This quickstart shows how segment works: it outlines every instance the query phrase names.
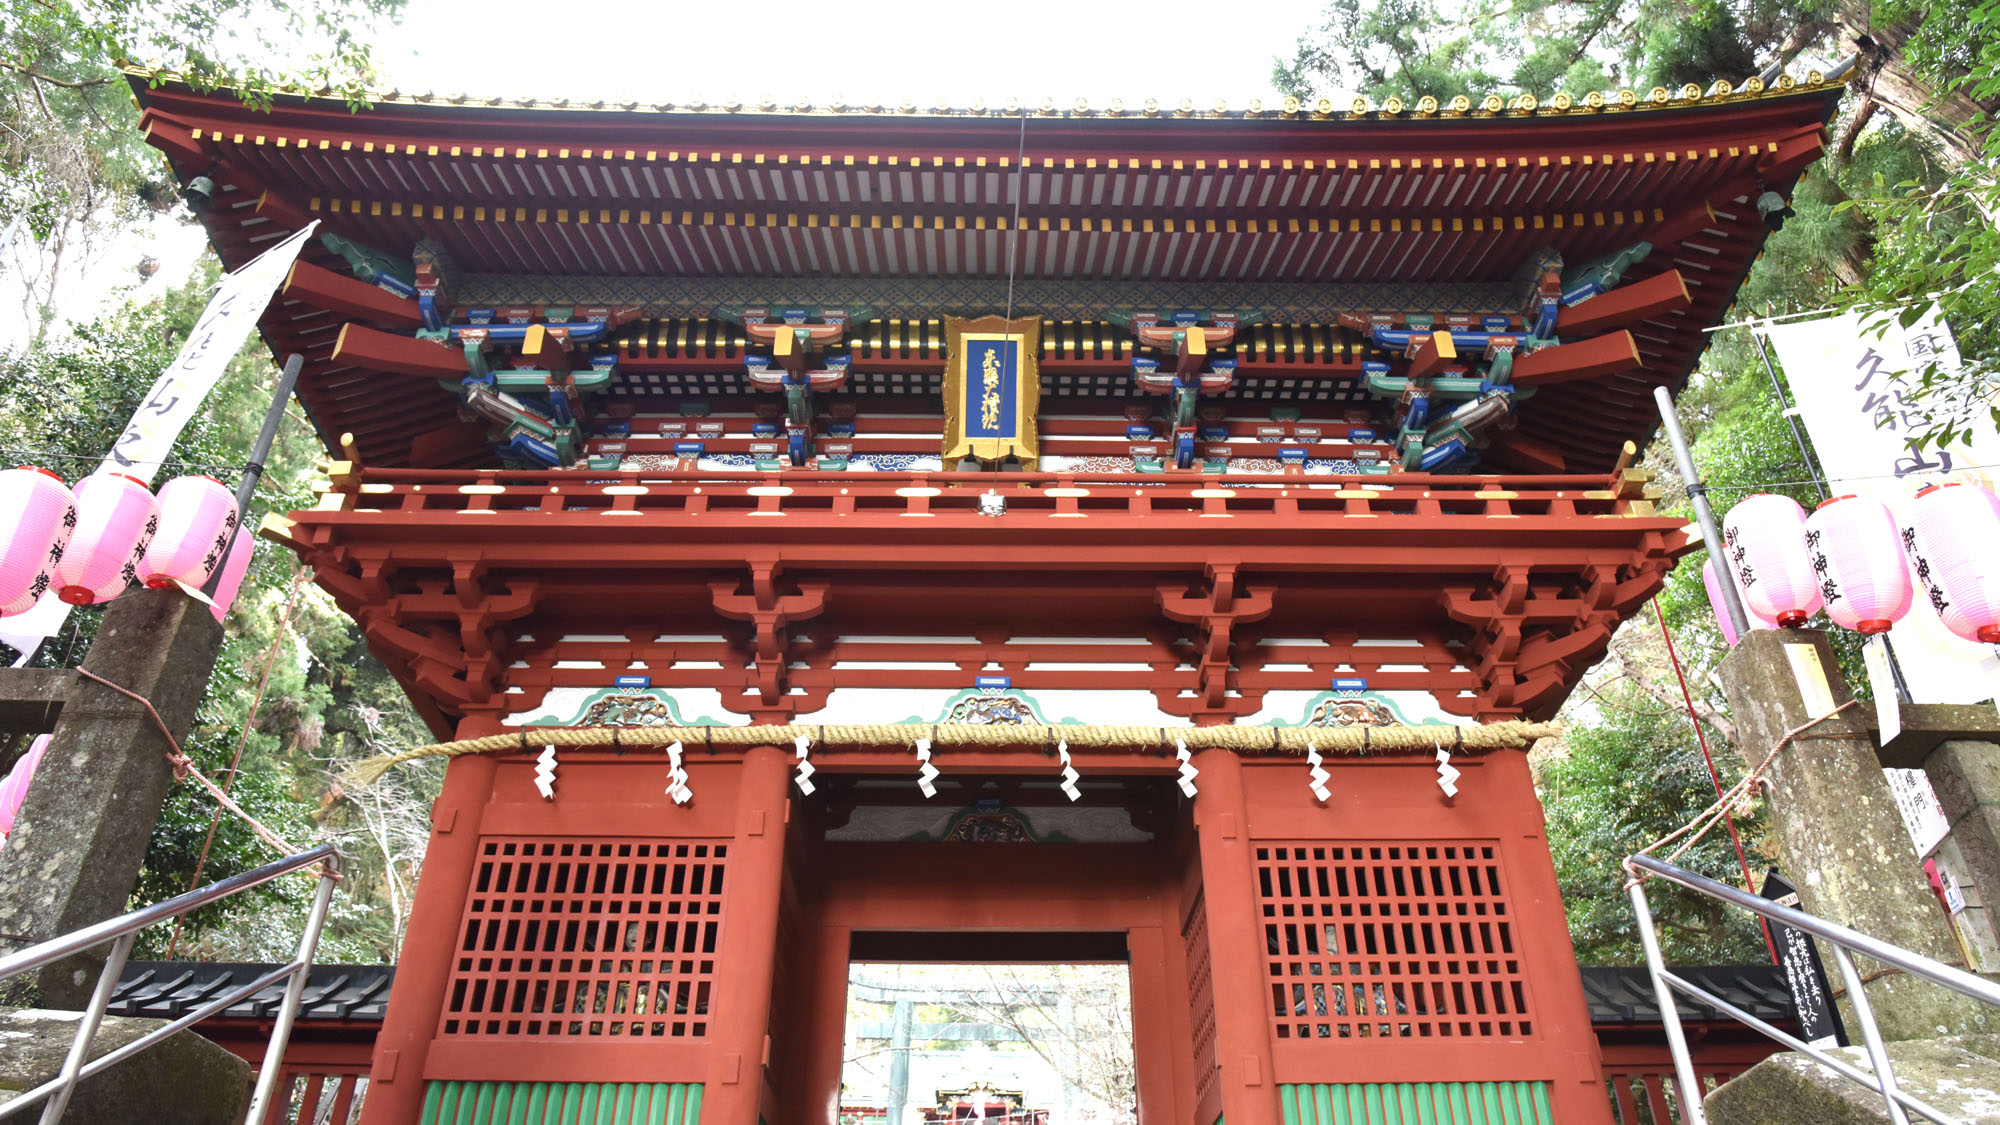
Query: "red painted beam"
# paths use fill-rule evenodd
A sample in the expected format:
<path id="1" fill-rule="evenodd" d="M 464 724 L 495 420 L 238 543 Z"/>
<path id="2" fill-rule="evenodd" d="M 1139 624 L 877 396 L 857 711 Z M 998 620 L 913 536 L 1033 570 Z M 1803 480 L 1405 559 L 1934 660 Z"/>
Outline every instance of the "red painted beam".
<path id="1" fill-rule="evenodd" d="M 463 355 L 445 345 L 384 332 L 355 323 L 349 323 L 342 329 L 330 357 L 331 361 L 400 374 L 441 379 L 462 379 L 468 374 Z"/>
<path id="2" fill-rule="evenodd" d="M 357 320 L 384 327 L 414 329 L 422 324 L 415 299 L 399 297 L 377 286 L 300 260 L 293 267 L 280 290 L 281 295 Z"/>
<path id="3" fill-rule="evenodd" d="M 1717 216 L 1712 206 L 1708 202 L 1699 200 L 1671 216 L 1664 225 L 1647 231 L 1647 239 L 1660 248 L 1670 247 L 1705 230 L 1727 230 L 1727 221 Z"/>
<path id="4" fill-rule="evenodd" d="M 212 147 L 205 143 L 194 139 L 190 128 L 151 108 L 142 113 L 140 128 L 145 142 L 159 149 L 171 159 L 186 166 L 191 173 L 200 173 L 215 159 Z"/>
<path id="5" fill-rule="evenodd" d="M 1794 178 L 1825 152 L 1824 126 L 1812 126 L 1810 130 L 1773 146 L 1758 166 L 1759 174 L 1769 181 L 1786 181 Z"/>
<path id="6" fill-rule="evenodd" d="M 1518 471 L 1530 473 L 1563 473 L 1567 471 L 1565 458 L 1561 450 L 1550 444 L 1527 436 L 1517 431 L 1508 431 L 1495 437 L 1486 452 L 1486 460 Z"/>
<path id="7" fill-rule="evenodd" d="M 1516 360 L 1512 375 L 1513 382 L 1520 387 L 1539 387 L 1590 379 L 1642 366 L 1636 342 L 1628 331 L 1621 330 L 1606 335 L 1536 351 Z"/>
<path id="8" fill-rule="evenodd" d="M 254 216 L 290 230 L 302 229 L 311 222 L 311 216 L 284 198 L 267 189 L 258 195 L 250 211 Z"/>
<path id="9" fill-rule="evenodd" d="M 1438 330 L 1429 337 L 1418 340 L 1412 345 L 1410 365 L 1406 373 L 1411 380 L 1429 379 L 1440 375 L 1459 358 L 1448 330 Z"/>
<path id="10" fill-rule="evenodd" d="M 1676 269 L 1642 280 L 1629 283 L 1562 311 L 1557 323 L 1557 332 L 1563 337 L 1585 337 L 1636 324 L 1649 318 L 1688 307 L 1691 301 L 1686 282 Z"/>
<path id="11" fill-rule="evenodd" d="M 538 366 L 559 377 L 569 375 L 571 368 L 567 340 L 547 331 L 542 324 L 534 324 L 529 326 L 520 350 L 521 357 L 536 362 Z"/>

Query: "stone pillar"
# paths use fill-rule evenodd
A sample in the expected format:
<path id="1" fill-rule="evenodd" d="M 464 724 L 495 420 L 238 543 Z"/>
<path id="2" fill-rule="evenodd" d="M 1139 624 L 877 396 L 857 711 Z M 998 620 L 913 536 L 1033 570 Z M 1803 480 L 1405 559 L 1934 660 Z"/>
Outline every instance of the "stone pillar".
<path id="1" fill-rule="evenodd" d="M 1991 957 L 1996 939 L 1995 919 L 2000 917 L 2000 743 L 1956 739 L 1943 741 L 1924 758 L 1923 767 L 1945 813 L 1951 831 L 1945 846 L 1954 851 L 1952 867 L 1962 879 L 1969 878 L 1968 902 L 1977 901 L 1959 920 L 1968 944 Z M 1973 968 L 1992 969 L 1992 959 Z"/>
<path id="2" fill-rule="evenodd" d="M 749 748 L 743 761 L 735 837 L 730 845 L 723 923 L 702 1112 L 705 1125 L 758 1125 L 763 1096 L 765 1064 L 769 1056 L 769 1029 L 783 887 L 790 754 L 772 745 Z"/>
<path id="3" fill-rule="evenodd" d="M 0 850 L 0 950 L 14 951 L 125 912 L 172 779 L 168 741 L 143 704 L 80 676 L 64 701 L 51 741 L 6 847 Z M 110 604 L 82 667 L 149 700 L 176 739 L 183 738 L 193 722 L 222 641 L 222 629 L 207 607 L 174 588 L 132 592 Z M 0 1002 L 26 1007 L 81 1008 L 89 999 L 103 955 L 93 952 L 0 985 Z"/>
<path id="4" fill-rule="evenodd" d="M 1943 913 L 1928 888 L 1875 751 L 1866 716 L 1852 708 L 1793 741 L 1768 768 L 1769 805 L 1787 876 L 1798 888 L 1805 911 L 1947 964 L 1962 960 Z M 1719 671 L 1740 738 L 1738 750 L 1753 768 L 1788 731 L 1811 720 L 1785 648 L 1792 644 L 1815 649 L 1836 706 L 1852 698 L 1824 633 L 1816 630 L 1752 630 L 1724 661 Z M 1884 1035 L 1891 1039 L 1914 1039 L 1979 1030 L 1977 1003 L 1861 958 L 1857 960 Z M 1829 963 L 1829 977 L 1839 990 L 1837 968 Z"/>
<path id="5" fill-rule="evenodd" d="M 1269 960 L 1256 892 L 1241 760 L 1229 749 L 1207 749 L 1194 755 L 1199 790 L 1194 815 L 1208 936 L 1223 1119 L 1232 1122 L 1275 1122 L 1281 1120 L 1278 1093 L 1272 1063 L 1271 1018 L 1268 1013 L 1270 990 L 1264 972 Z"/>

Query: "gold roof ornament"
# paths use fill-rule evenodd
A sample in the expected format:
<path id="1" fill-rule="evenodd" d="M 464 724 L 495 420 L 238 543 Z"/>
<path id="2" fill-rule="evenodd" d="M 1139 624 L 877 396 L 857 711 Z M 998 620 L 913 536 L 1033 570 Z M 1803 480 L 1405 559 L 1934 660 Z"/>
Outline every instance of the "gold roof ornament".
<path id="1" fill-rule="evenodd" d="M 1780 74 L 1769 80 L 1754 75 L 1738 84 L 1719 78 L 1707 86 L 1690 82 L 1676 89 L 1658 85 L 1642 95 L 1630 89 L 1555 94 L 1545 100 L 1531 94 L 1470 96 L 1463 93 L 1444 101 L 1428 95 L 1412 103 L 1400 98 L 1386 99 L 1379 107 L 1367 96 L 1357 96 L 1341 111 L 1329 96 L 1307 100 L 1288 94 L 1271 111 L 1336 120 L 1414 115 L 1425 118 L 1461 116 L 1466 114 L 1556 116 L 1581 108 L 1596 112 L 1644 110 L 1694 102 L 1756 100 L 1847 84 L 1855 70 L 1849 66 L 1831 81 L 1818 69 L 1799 76 Z M 406 91 L 393 87 L 365 95 L 380 106 L 445 104 L 514 110 L 535 109 L 568 112 L 646 112 L 659 114 L 724 112 L 784 116 L 893 113 L 930 117 L 983 116 L 993 111 L 982 97 L 956 108 L 943 97 L 922 108 L 912 99 L 849 105 L 839 96 L 820 104 L 803 97 L 786 106 L 767 94 L 749 107 L 734 97 L 710 104 L 697 94 L 684 101 L 662 100 L 650 103 L 624 99 L 509 98 L 463 92 Z M 1169 102 L 1171 115 L 1179 118 L 1254 119 L 1268 111 L 1263 98 L 1251 99 L 1243 109 L 1231 110 L 1225 98 L 1199 108 L 1190 96 Z M 1084 97 L 1063 108 L 1051 96 L 1037 99 L 1039 116 L 1074 118 L 1130 116 L 1123 99 L 1113 99 L 1105 109 L 1095 111 Z M 343 95 L 329 87 L 309 90 L 295 81 L 278 86 L 278 99 L 345 100 Z M 151 83 L 185 83 L 185 77 L 156 63 L 151 66 L 126 65 L 124 73 Z M 1157 117 L 1164 113 L 1160 99 L 1150 97 L 1143 102 L 1143 115 Z M 1008 98 L 1003 111 L 1009 116 L 1023 112 L 1020 98 Z"/>

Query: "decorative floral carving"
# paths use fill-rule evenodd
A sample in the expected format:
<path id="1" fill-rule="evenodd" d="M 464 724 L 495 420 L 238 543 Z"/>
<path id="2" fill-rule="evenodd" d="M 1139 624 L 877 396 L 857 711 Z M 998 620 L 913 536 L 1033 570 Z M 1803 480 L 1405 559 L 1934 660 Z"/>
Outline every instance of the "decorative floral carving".
<path id="1" fill-rule="evenodd" d="M 1377 726 L 1394 725 L 1398 720 L 1384 703 L 1367 699 L 1332 699 L 1320 704 L 1312 713 L 1305 725 L 1320 727 Z"/>

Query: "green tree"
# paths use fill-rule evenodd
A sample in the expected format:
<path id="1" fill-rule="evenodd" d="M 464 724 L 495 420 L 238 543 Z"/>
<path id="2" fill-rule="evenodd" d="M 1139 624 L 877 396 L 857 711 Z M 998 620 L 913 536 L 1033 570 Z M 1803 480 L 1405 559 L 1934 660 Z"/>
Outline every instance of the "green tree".
<path id="1" fill-rule="evenodd" d="M 1770 66 L 1788 67 L 1803 56 L 1830 58 L 1857 55 L 1858 116 L 1864 124 L 1882 109 L 1954 164 L 1979 151 L 1972 127 L 2000 103 L 1993 91 L 1955 82 L 1961 64 L 1990 60 L 1994 40 L 1979 0 L 1919 4 L 1912 0 L 1747 0 L 1480 0 L 1450 9 L 1427 0 L 1329 0 L 1319 21 L 1300 37 L 1290 59 L 1274 60 L 1273 83 L 1283 92 L 1306 98 L 1324 94 L 1447 98 L 1460 93 L 1579 94 L 1609 86 L 1666 87 L 1742 80 Z"/>
<path id="2" fill-rule="evenodd" d="M 128 60 L 177 73 L 198 89 L 231 88 L 253 104 L 264 104 L 280 88 L 311 88 L 340 93 L 361 105 L 371 71 L 369 37 L 381 20 L 397 18 L 402 0 L 116 0 L 8 0 L 8 16 L 0 31 L 0 67 L 28 83 L 34 97 L 46 98 L 58 91 L 94 90 L 116 81 L 107 69 Z"/>
<path id="3" fill-rule="evenodd" d="M 34 337 L 76 316 L 66 312 L 62 296 L 84 273 L 125 270 L 131 263 L 118 259 L 141 221 L 173 210 L 177 191 L 157 153 L 144 143 L 119 64 L 130 59 L 176 72 L 198 89 L 230 88 L 251 105 L 265 105 L 279 89 L 316 89 L 340 94 L 359 107 L 371 69 L 368 42 L 381 23 L 398 18 L 403 0 L 218 0 L 4 0 L 6 15 L 0 18 L 0 229 L 1 267 Z"/>
<path id="4" fill-rule="evenodd" d="M 1548 835 L 1576 952 L 1584 964 L 1643 964 L 1633 912 L 1626 894 L 1622 860 L 1696 818 L 1717 799 L 1686 711 L 1665 705 L 1629 685 L 1615 684 L 1591 694 L 1585 706 L 1598 712 L 1596 720 L 1571 726 L 1559 752 L 1543 760 L 1536 773 L 1548 821 Z M 1666 961 L 1677 964 L 1737 964 L 1767 959 L 1760 933 L 1750 916 L 1712 899 L 1656 882 L 1647 891 Z M 1719 826 L 1673 862 L 1709 877 L 1740 886 L 1741 870 L 1727 833 Z M 1739 829 L 1754 840 L 1765 831 L 1761 808 L 1754 817 L 1738 820 Z M 1718 754 L 1725 788 L 1742 775 L 1740 767 Z"/>

